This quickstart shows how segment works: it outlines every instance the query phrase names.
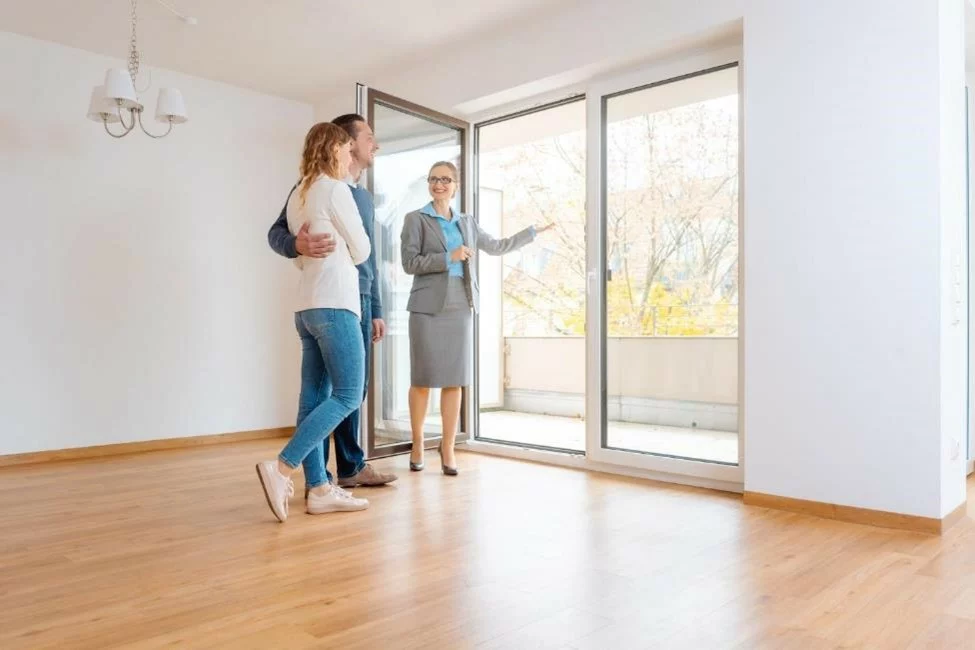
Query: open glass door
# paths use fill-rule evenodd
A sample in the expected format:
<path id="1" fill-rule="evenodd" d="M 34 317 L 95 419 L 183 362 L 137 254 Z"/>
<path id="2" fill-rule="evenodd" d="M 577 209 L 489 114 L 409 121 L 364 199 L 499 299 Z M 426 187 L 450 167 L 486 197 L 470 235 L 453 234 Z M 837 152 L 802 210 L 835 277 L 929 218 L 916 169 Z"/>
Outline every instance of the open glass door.
<path id="1" fill-rule="evenodd" d="M 430 201 L 426 181 L 429 168 L 437 161 L 452 161 L 461 170 L 460 189 L 455 199 L 455 209 L 465 211 L 467 204 L 467 186 L 464 171 L 467 167 L 469 125 L 465 122 L 370 88 L 359 86 L 359 112 L 364 115 L 375 133 L 380 147 L 366 182 L 375 202 L 376 214 L 374 243 L 387 332 L 385 340 L 374 346 L 368 395 L 365 431 L 368 457 L 373 458 L 408 452 L 411 444 L 408 392 L 410 385 L 410 359 L 407 305 L 413 278 L 403 271 L 400 255 L 400 236 L 405 215 L 422 207 Z M 441 434 L 439 407 L 439 390 L 432 390 L 424 431 L 428 446 L 435 446 Z M 464 387 L 458 441 L 468 439 L 471 387 Z"/>

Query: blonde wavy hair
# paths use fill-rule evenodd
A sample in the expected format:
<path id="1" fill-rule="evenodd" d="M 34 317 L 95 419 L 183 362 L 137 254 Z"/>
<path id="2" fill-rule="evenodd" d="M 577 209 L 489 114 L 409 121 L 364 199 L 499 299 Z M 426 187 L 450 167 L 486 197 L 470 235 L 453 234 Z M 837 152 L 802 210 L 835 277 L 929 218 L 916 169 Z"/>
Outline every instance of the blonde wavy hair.
<path id="1" fill-rule="evenodd" d="M 349 134 L 344 129 L 329 122 L 324 122 L 313 125 L 306 136 L 300 167 L 301 180 L 300 185 L 299 196 L 302 207 L 305 202 L 307 192 L 311 185 L 318 176 L 323 175 L 338 179 L 340 173 L 338 157 L 338 148 L 352 141 Z"/>

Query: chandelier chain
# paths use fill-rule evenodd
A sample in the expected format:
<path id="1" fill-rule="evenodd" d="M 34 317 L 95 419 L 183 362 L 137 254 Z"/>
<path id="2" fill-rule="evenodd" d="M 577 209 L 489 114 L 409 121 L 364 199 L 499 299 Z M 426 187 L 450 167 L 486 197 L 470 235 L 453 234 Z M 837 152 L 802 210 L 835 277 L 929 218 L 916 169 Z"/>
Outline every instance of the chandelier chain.
<path id="1" fill-rule="evenodd" d="M 137 0 L 131 0 L 131 32 L 130 47 L 128 63 L 128 71 L 132 80 L 133 86 L 135 86 L 137 76 L 139 71 L 140 63 L 140 54 L 137 48 Z"/>

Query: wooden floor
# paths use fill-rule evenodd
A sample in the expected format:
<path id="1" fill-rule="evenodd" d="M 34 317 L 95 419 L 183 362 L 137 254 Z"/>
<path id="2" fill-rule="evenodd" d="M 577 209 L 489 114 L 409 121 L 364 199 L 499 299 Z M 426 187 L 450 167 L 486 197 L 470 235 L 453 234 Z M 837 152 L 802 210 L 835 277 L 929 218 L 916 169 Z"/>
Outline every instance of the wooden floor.
<path id="1" fill-rule="evenodd" d="M 274 440 L 109 459 L 0 470 L 0 648 L 154 648 L 175 645 L 192 648 L 335 649 L 462 648 L 677 649 L 975 648 L 975 524 L 968 518 L 940 538 L 877 529 L 746 507 L 734 496 L 460 453 L 461 477 L 449 479 L 432 470 L 410 475 L 404 457 L 380 463 L 400 470 L 401 481 L 388 488 L 356 491 L 373 501 L 367 512 L 312 517 L 303 513 L 300 484 L 289 522 L 278 525 L 268 510 L 253 469 L 254 462 L 274 455 Z"/>

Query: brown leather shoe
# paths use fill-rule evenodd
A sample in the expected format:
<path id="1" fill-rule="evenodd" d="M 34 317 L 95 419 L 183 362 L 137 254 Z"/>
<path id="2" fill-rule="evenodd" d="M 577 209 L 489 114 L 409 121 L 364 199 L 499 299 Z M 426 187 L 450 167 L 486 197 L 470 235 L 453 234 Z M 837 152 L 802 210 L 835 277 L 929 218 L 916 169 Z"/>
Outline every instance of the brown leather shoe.
<path id="1" fill-rule="evenodd" d="M 338 485 L 343 488 L 366 487 L 372 487 L 386 485 L 397 480 L 397 475 L 390 473 L 384 473 L 377 470 L 371 465 L 367 463 L 363 469 L 358 473 L 350 477 L 342 478 L 338 478 Z"/>

